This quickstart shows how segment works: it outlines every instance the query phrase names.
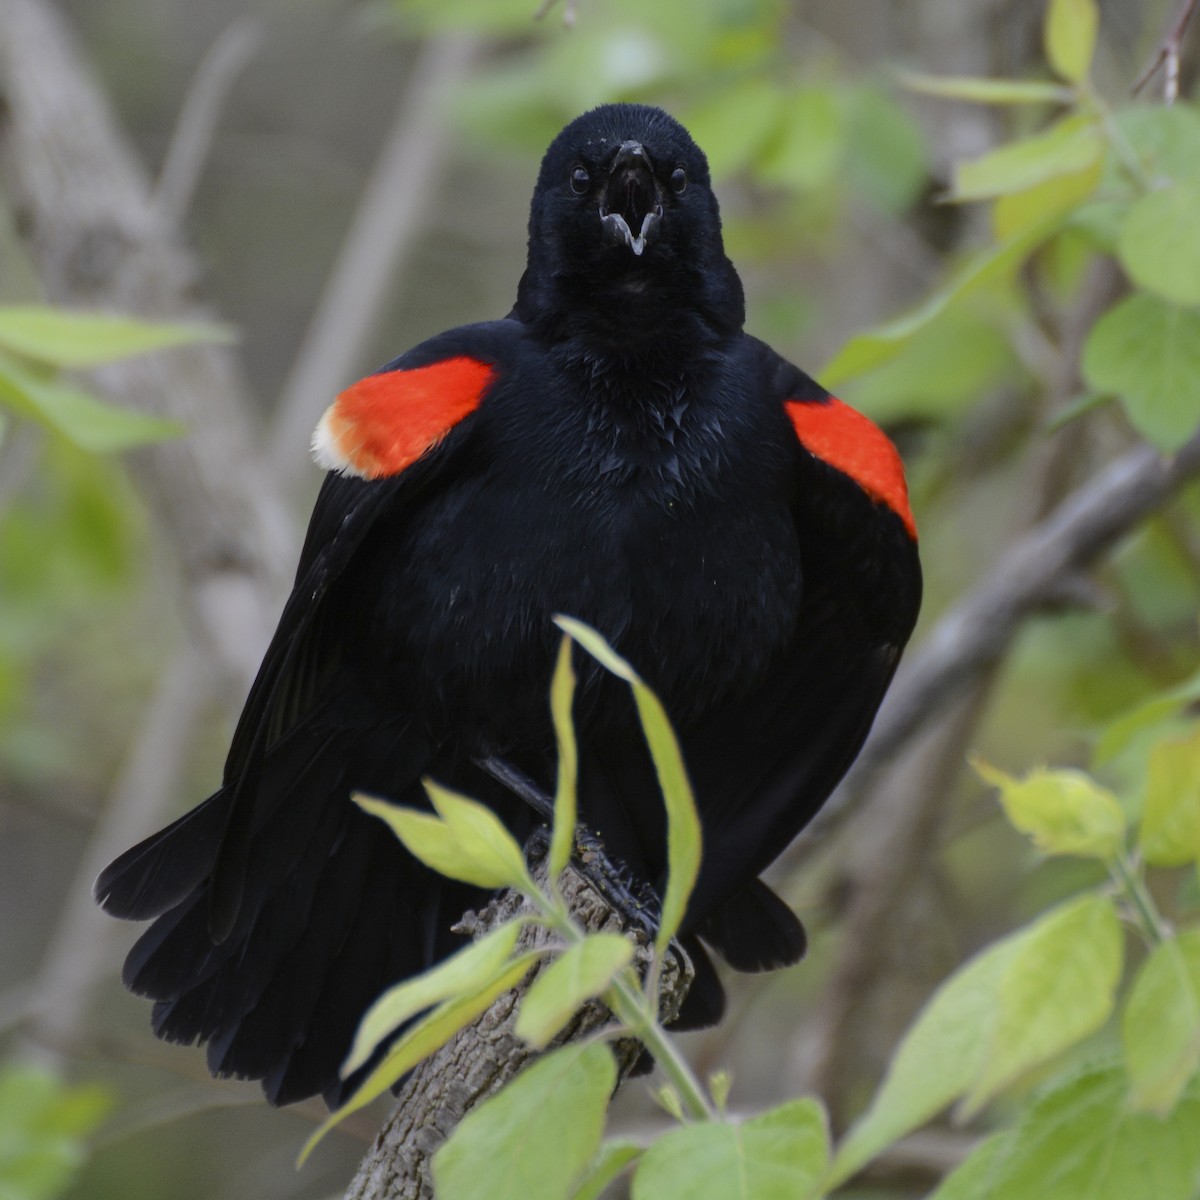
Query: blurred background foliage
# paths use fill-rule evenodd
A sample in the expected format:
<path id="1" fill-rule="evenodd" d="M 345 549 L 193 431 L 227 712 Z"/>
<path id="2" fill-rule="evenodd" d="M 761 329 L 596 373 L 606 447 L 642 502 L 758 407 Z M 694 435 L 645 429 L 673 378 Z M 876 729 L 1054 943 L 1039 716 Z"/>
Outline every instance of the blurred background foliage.
<path id="1" fill-rule="evenodd" d="M 896 70 L 1052 81 L 1042 56 L 1042 0 L 906 0 L 848 5 L 832 0 L 561 0 L 535 20 L 536 0 L 213 0 L 65 0 L 61 3 L 149 169 L 160 168 L 201 59 L 235 20 L 251 21 L 261 40 L 228 96 L 185 223 L 214 307 L 238 332 L 263 427 L 288 385 L 324 288 L 405 85 L 436 44 L 465 39 L 471 52 L 433 126 L 445 155 L 405 258 L 347 382 L 442 328 L 507 312 L 523 262 L 526 207 L 541 151 L 564 122 L 592 104 L 624 98 L 661 104 L 685 122 L 712 160 L 730 250 L 747 286 L 750 330 L 816 375 L 884 424 L 905 453 L 926 562 L 927 600 L 917 641 L 954 599 L 969 590 L 1015 536 L 1140 435 L 1174 447 L 1196 425 L 1195 371 L 1144 403 L 1108 404 L 1094 368 L 1078 373 L 1083 335 L 1128 286 L 1111 262 L 1126 182 L 1077 170 L 1095 199 L 1037 249 L 998 261 L 997 251 L 1029 231 L 1021 206 L 945 202 L 989 195 L 986 178 L 955 175 L 955 164 L 1045 128 L 1054 103 L 982 108 L 900 87 Z M 121 783 L 125 752 L 167 658 L 185 636 L 171 546 L 124 473 L 121 459 L 7 406 L 0 448 L 0 1014 L 12 1057 L 106 1090 L 114 1107 L 84 1153 L 77 1143 L 102 1115 L 95 1091 L 57 1093 L 48 1076 L 0 1077 L 0 1129 L 26 1085 L 40 1098 L 21 1119 L 45 1132 L 45 1167 L 26 1185 L 0 1139 L 0 1195 L 98 1200 L 320 1197 L 340 1193 L 372 1124 L 352 1125 L 297 1176 L 290 1165 L 316 1111 L 271 1112 L 249 1086 L 207 1082 L 200 1053 L 155 1044 L 144 1005 L 119 991 L 117 967 L 134 931 L 108 923 L 107 973 L 68 1038 L 29 1037 L 40 970 L 106 796 Z M 1013 770 L 1040 762 L 1091 764 L 1098 744 L 1104 781 L 1136 807 L 1150 752 L 1196 696 L 1200 497 L 1191 491 L 1144 525 L 1056 612 L 1029 622 L 932 767 L 899 785 L 896 803 L 937 788 L 939 817 L 877 959 L 884 965 L 831 1051 L 822 991 L 844 948 L 839 922 L 880 848 L 855 824 L 828 846 L 785 857 L 775 878 L 806 919 L 814 944 L 807 963 L 782 975 L 731 979 L 731 1014 L 720 1029 L 690 1039 L 701 1069 L 731 1068 L 734 1106 L 750 1109 L 821 1085 L 839 1120 L 862 1108 L 899 1033 L 938 980 L 969 952 L 1095 876 L 1089 864 L 1035 860 L 965 762 L 968 750 Z M 1092 84 L 1115 106 L 1154 54 L 1173 3 L 1106 2 Z M 190 729 L 184 778 L 145 827 L 192 806 L 214 786 L 235 708 L 214 699 Z M 1196 181 L 1200 121 L 1186 108 L 1162 123 L 1147 101 L 1120 118 L 1129 143 L 1154 149 L 1174 179 Z M 950 1130 L 855 1194 L 921 1196 L 962 1151 Z M 14 227 L 0 221 L 0 305 L 38 302 L 40 293 Z M 629 1131 L 659 1119 L 640 1086 L 621 1093 L 614 1121 Z M 1163 910 L 1195 901 L 1195 873 L 1166 873 Z M 298 523 L 319 482 L 312 469 L 295 504 Z M 874 327 L 888 351 L 851 338 Z M 1181 320 L 1198 320 L 1185 282 Z M 271 450 L 300 459 L 302 444 Z"/>

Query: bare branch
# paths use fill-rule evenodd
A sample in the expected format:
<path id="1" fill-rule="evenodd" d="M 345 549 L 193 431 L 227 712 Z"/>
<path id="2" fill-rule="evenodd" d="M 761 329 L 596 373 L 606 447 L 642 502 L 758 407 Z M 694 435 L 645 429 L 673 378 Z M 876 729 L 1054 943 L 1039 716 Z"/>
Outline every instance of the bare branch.
<path id="1" fill-rule="evenodd" d="M 1188 25 L 1197 6 L 1197 0 L 1183 0 L 1177 11 L 1167 35 L 1161 43 L 1155 56 L 1131 87 L 1132 95 L 1137 95 L 1154 76 L 1160 68 L 1164 68 L 1164 104 L 1171 105 L 1178 99 L 1180 62 L 1182 42 Z"/>
<path id="2" fill-rule="evenodd" d="M 911 658 L 902 666 L 875 723 L 873 733 L 850 775 L 811 828 L 816 837 L 825 836 L 850 813 L 866 778 L 890 761 L 922 725 L 955 701 L 980 673 L 1001 659 L 1024 619 L 1062 597 L 1062 580 L 1073 579 L 1169 499 L 1180 487 L 1200 475 L 1200 437 L 1196 437 L 1169 459 L 1145 444 L 1125 453 L 1064 501 L 1053 513 L 1013 544 L 1000 558 L 992 570 L 970 593 L 943 615 Z"/>
<path id="3" fill-rule="evenodd" d="M 168 149 L 155 191 L 154 202 L 166 221 L 178 224 L 184 220 L 210 149 L 222 109 L 234 85 L 262 44 L 264 33 L 261 21 L 244 15 L 234 21 L 220 36 L 199 64 L 183 103 L 177 126 Z"/>
<path id="4" fill-rule="evenodd" d="M 307 446 L 322 411 L 348 382 L 364 356 L 390 288 L 414 250 L 449 155 L 448 118 L 452 97 L 479 52 L 478 40 L 462 35 L 450 35 L 428 41 L 413 66 L 391 129 L 364 190 L 350 228 L 281 395 L 269 439 L 269 468 L 281 488 L 286 489 L 308 463 Z"/>

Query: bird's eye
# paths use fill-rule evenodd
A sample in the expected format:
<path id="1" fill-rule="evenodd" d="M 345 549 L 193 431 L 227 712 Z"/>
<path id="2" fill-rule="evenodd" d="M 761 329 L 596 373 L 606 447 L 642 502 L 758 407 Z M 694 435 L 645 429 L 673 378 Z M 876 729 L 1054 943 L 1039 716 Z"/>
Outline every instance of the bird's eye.
<path id="1" fill-rule="evenodd" d="M 573 192 L 578 195 L 582 195 L 588 190 L 590 183 L 590 175 L 584 167 L 576 165 L 572 170 L 570 176 L 570 184 Z"/>
<path id="2" fill-rule="evenodd" d="M 677 167 L 672 173 L 670 177 L 670 185 L 675 194 L 679 194 L 683 193 L 687 185 L 687 176 L 685 170 L 681 167 Z"/>

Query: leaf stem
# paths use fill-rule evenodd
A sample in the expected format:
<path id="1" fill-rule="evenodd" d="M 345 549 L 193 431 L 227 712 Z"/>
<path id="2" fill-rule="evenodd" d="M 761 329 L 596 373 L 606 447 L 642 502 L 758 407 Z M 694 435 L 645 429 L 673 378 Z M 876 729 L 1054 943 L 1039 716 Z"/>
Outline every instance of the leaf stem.
<path id="1" fill-rule="evenodd" d="M 1168 940 L 1171 935 L 1168 925 L 1159 912 L 1135 865 L 1126 854 L 1120 854 L 1110 863 L 1110 873 L 1125 895 L 1136 917 L 1139 928 L 1149 942 L 1157 946 Z"/>
<path id="2" fill-rule="evenodd" d="M 614 1014 L 641 1040 L 678 1092 L 687 1115 L 696 1120 L 718 1120 L 718 1115 L 703 1086 L 648 1006 L 647 998 L 631 977 L 633 971 L 626 971 L 617 977 L 610 988 L 608 998 Z"/>

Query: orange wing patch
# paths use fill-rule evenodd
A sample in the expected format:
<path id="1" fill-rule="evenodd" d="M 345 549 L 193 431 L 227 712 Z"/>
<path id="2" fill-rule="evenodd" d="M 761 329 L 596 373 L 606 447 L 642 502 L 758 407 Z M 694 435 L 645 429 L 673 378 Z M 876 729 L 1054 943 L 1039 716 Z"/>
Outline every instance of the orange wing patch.
<path id="1" fill-rule="evenodd" d="M 873 499 L 884 504 L 899 516 L 909 534 L 915 539 L 917 533 L 909 502 L 902 460 L 894 445 L 870 419 L 833 396 L 824 401 L 790 400 L 784 404 L 800 442 L 810 453 L 851 478 Z"/>
<path id="2" fill-rule="evenodd" d="M 321 418 L 313 437 L 312 454 L 319 467 L 372 480 L 398 474 L 442 440 L 455 425 L 477 408 L 496 373 L 494 365 L 461 355 L 422 367 L 384 372 L 366 377 L 342 392 Z"/>

